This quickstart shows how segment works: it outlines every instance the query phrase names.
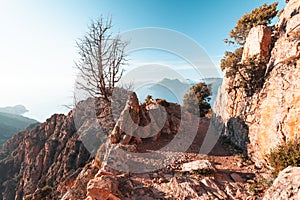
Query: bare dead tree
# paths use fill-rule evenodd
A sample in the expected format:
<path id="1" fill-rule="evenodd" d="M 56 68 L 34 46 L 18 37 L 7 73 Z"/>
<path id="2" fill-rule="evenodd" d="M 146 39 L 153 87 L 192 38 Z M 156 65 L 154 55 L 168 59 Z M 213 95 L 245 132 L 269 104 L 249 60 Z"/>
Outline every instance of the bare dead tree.
<path id="1" fill-rule="evenodd" d="M 119 35 L 114 36 L 112 33 L 112 19 L 110 18 L 104 20 L 102 16 L 96 21 L 92 22 L 86 35 L 76 43 L 79 50 L 80 59 L 74 64 L 80 73 L 80 81 L 77 81 L 76 85 L 77 89 L 83 90 L 93 97 L 100 97 L 109 102 L 110 102 L 113 89 L 120 80 L 124 71 L 121 67 L 126 64 L 126 56 L 124 50 L 128 43 L 127 41 L 122 41 Z"/>

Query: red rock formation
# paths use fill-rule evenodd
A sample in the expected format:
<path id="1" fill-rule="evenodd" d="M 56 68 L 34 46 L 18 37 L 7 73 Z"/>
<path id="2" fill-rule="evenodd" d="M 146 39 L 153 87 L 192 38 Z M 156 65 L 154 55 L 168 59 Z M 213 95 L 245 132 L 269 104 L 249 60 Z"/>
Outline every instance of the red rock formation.
<path id="1" fill-rule="evenodd" d="M 0 174 L 1 185 L 0 188 L 2 194 L 1 198 L 10 200 L 12 199 L 21 200 L 25 195 L 33 194 L 36 190 L 47 186 L 51 187 L 54 192 L 59 183 L 66 180 L 70 180 L 79 173 L 81 168 L 89 161 L 90 155 L 81 142 L 78 135 L 77 136 L 73 120 L 72 111 L 68 116 L 55 114 L 43 124 L 39 125 L 29 132 L 22 132 L 16 135 L 5 144 L 0 157 L 1 158 L 0 163 L 1 172 L 6 172 Z"/>

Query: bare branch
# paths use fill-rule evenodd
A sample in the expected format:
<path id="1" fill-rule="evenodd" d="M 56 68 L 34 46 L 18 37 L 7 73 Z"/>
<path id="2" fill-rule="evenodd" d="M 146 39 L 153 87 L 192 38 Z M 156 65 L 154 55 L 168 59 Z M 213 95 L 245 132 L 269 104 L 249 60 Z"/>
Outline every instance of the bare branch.
<path id="1" fill-rule="evenodd" d="M 114 36 L 111 31 L 112 25 L 112 18 L 108 17 L 105 21 L 101 16 L 97 21 L 93 21 L 89 27 L 88 33 L 81 39 L 76 42 L 77 47 L 79 51 L 80 59 L 75 63 L 75 67 L 79 70 L 83 83 L 77 81 L 77 88 L 86 91 L 90 95 L 94 97 L 101 97 L 108 101 L 111 97 L 112 91 L 116 85 L 116 83 L 120 81 L 124 71 L 121 67 L 126 64 L 126 59 L 125 50 L 124 50 L 128 43 L 121 41 L 120 35 Z"/>

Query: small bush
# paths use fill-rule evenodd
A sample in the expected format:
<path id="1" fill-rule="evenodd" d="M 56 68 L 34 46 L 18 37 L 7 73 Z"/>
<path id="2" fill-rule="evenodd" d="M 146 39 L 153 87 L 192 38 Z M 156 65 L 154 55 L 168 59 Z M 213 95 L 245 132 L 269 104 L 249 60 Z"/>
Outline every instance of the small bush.
<path id="1" fill-rule="evenodd" d="M 291 140 L 284 144 L 279 145 L 274 149 L 272 150 L 268 156 L 267 155 L 270 165 L 274 168 L 273 175 L 277 176 L 279 172 L 286 168 L 286 167 L 291 166 L 299 167 L 300 165 L 300 141 L 297 139 L 293 139 L 295 140 Z"/>
<path id="2" fill-rule="evenodd" d="M 201 82 L 195 85 L 190 88 L 189 93 L 185 94 L 184 97 L 183 102 L 183 106 L 187 111 L 200 117 L 205 117 L 205 116 L 209 111 L 211 108 L 209 102 L 211 99 L 211 90 L 210 86 L 203 82 Z"/>
<path id="3" fill-rule="evenodd" d="M 212 176 L 214 173 L 215 172 L 211 169 L 200 169 L 196 170 L 193 170 L 192 173 L 194 175 L 199 175 L 208 176 Z"/>
<path id="4" fill-rule="evenodd" d="M 249 188 L 250 192 L 251 192 L 255 195 L 259 195 L 264 193 L 272 184 L 272 181 L 268 181 L 268 180 L 264 178 L 260 178 L 262 179 L 253 180 L 253 182 L 250 186 Z"/>

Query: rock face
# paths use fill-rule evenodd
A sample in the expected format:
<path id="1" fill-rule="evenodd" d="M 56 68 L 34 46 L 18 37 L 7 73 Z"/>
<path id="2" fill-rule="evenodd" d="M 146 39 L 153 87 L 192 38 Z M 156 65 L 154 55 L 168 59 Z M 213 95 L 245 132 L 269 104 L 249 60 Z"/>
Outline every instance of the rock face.
<path id="1" fill-rule="evenodd" d="M 272 36 L 271 28 L 263 25 L 259 25 L 257 26 L 252 28 L 249 33 L 245 43 L 242 58 L 242 62 L 246 60 L 248 58 L 258 55 L 263 58 L 267 58 L 268 59 L 270 55 L 270 50 L 272 42 L 272 39 L 271 34 Z"/>
<path id="2" fill-rule="evenodd" d="M 278 176 L 275 180 L 273 184 L 268 190 L 264 196 L 263 200 L 284 200 L 282 199 L 296 200 L 300 199 L 300 190 L 299 186 L 300 184 L 300 168 L 298 167 L 287 167 L 287 168 L 280 172 Z"/>
<path id="3" fill-rule="evenodd" d="M 227 135 L 231 140 L 234 143 L 250 155 L 252 159 L 258 162 L 263 161 L 266 155 L 269 151 L 280 143 L 285 142 L 292 138 L 299 137 L 300 129 L 300 82 L 299 78 L 300 74 L 300 43 L 299 38 L 292 37 L 293 33 L 300 32 L 299 17 L 300 0 L 291 0 L 289 2 L 281 15 L 273 33 L 272 34 L 273 48 L 268 51 L 268 47 L 270 47 L 270 30 L 262 26 L 255 27 L 250 31 L 243 54 L 243 59 L 247 59 L 252 55 L 258 53 L 262 56 L 267 56 L 271 52 L 269 61 L 265 75 L 263 88 L 250 97 L 246 97 L 242 92 L 231 92 L 228 90 L 233 80 L 229 78 L 224 79 L 217 98 L 214 109 L 214 122 L 218 121 L 223 129 L 223 134 Z"/>
<path id="4" fill-rule="evenodd" d="M 54 115 L 44 123 L 38 126 L 29 132 L 21 132 L 5 143 L 0 155 L 0 163 L 1 173 L 0 178 L 1 184 L 0 189 L 2 194 L 1 199 L 5 199 L 9 200 L 13 199 L 20 200 L 25 196 L 33 193 L 38 189 L 48 186 L 55 190 L 57 186 L 57 184 L 66 179 L 70 179 L 71 176 L 77 173 L 79 168 L 83 167 L 89 159 L 89 153 L 82 144 L 76 133 L 72 117 L 72 112 L 68 116 L 60 115 Z"/>
<path id="5" fill-rule="evenodd" d="M 121 113 L 116 125 L 113 130 L 109 136 L 112 143 L 120 143 L 124 145 L 129 144 L 134 137 L 137 142 L 141 142 L 141 138 L 146 138 L 153 137 L 153 140 L 157 140 L 161 134 L 166 134 L 177 133 L 179 129 L 181 121 L 181 109 L 179 104 L 171 103 L 167 102 L 164 100 L 154 100 L 148 103 L 144 103 L 140 105 L 136 94 L 133 92 L 128 100 L 124 109 Z"/>

